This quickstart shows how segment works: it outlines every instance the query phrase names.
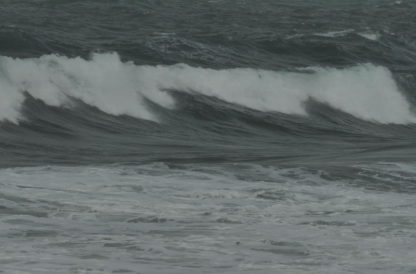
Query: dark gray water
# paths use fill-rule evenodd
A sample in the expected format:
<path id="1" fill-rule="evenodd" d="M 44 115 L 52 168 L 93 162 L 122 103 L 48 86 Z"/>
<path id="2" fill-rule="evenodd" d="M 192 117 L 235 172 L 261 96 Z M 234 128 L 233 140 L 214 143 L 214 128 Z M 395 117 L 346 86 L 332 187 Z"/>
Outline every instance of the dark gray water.
<path id="1" fill-rule="evenodd" d="M 5 0 L 0 3 L 0 242 L 0 272 L 9 273 L 412 273 L 416 271 L 415 257 L 416 129 L 416 18 L 416 1 L 284 1 L 217 0 L 209 1 L 127 1 Z"/>

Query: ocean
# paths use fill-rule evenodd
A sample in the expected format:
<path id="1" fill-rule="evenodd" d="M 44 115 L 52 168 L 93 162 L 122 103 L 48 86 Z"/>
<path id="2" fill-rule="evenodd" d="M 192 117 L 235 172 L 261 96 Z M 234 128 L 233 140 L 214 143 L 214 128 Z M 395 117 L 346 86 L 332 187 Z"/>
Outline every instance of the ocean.
<path id="1" fill-rule="evenodd" d="M 141 273 L 145 274 L 244 273 L 367 273 L 416 273 L 416 1 L 410 0 L 193 0 L 1 0 L 0 9 L 0 273 Z"/>

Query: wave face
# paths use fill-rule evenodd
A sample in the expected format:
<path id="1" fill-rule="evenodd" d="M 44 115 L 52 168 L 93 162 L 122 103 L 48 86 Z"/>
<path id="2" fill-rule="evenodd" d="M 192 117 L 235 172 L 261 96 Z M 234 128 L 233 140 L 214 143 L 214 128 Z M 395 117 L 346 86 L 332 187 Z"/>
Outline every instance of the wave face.
<path id="1" fill-rule="evenodd" d="M 305 72 L 280 72 L 245 68 L 225 69 L 219 70 L 195 67 L 184 64 L 169 66 L 137 66 L 130 62 L 123 63 L 117 54 L 94 54 L 90 60 L 49 55 L 34 59 L 15 59 L 7 57 L 0 57 L 2 109 L 0 119 L 16 122 L 22 118 L 19 111 L 24 101 L 24 92 L 50 106 L 67 106 L 71 98 L 77 99 L 106 113 L 113 115 L 127 115 L 142 119 L 157 121 L 155 114 L 148 110 L 144 102 L 145 98 L 165 108 L 173 108 L 174 100 L 166 91 L 173 90 L 214 97 L 226 102 L 265 112 L 277 112 L 289 114 L 308 115 L 304 104 L 309 100 L 320 102 L 361 119 L 386 124 L 390 123 L 403 124 L 412 123 L 416 121 L 409 104 L 398 88 L 390 71 L 385 67 L 366 64 L 343 69 L 312 67 Z"/>
<path id="2" fill-rule="evenodd" d="M 94 54 L 88 59 L 51 55 L 24 59 L 0 56 L 0 82 L 2 138 L 7 158 L 3 165 L 33 164 L 33 156 L 25 157 L 21 154 L 37 155 L 47 162 L 68 163 L 101 162 L 184 161 L 216 161 L 277 160 L 300 159 L 312 163 L 322 156 L 319 151 L 326 151 L 333 157 L 349 161 L 357 157 L 361 160 L 380 156 L 380 151 L 388 141 L 392 147 L 410 146 L 416 128 L 411 95 L 399 87 L 392 72 L 386 67 L 367 63 L 343 68 L 315 67 L 299 68 L 295 71 L 276 71 L 248 68 L 219 69 L 196 67 L 184 64 L 168 65 L 137 65 L 130 61 L 123 62 L 117 53 Z M 356 154 L 357 149 L 370 152 L 369 155 Z M 337 151 L 349 151 L 351 159 Z M 37 147 L 45 147 L 52 150 L 39 151 Z M 409 157 L 399 153 L 394 157 Z M 329 143 L 322 146 L 318 144 L 322 141 Z M 296 150 L 300 144 L 305 150 Z"/>
<path id="3" fill-rule="evenodd" d="M 381 156 L 390 161 L 391 152 L 381 153 L 387 142 L 400 149 L 411 146 L 416 122 L 412 94 L 407 91 L 412 82 L 396 76 L 385 66 L 366 63 L 338 68 L 325 66 L 307 66 L 289 70 L 271 70 L 251 68 L 209 68 L 184 64 L 164 65 L 138 65 L 131 61 L 122 61 L 118 53 L 93 53 L 90 58 L 68 57 L 54 54 L 31 58 L 0 57 L 0 85 L 2 132 L 1 137 L 6 157 L 2 165 L 32 165 L 35 155 L 48 163 L 127 163 L 155 161 L 286 161 L 299 160 L 313 163 L 324 154 L 329 154 L 325 160 L 337 158 L 347 161 L 373 159 Z M 397 152 L 394 157 L 409 157 Z M 357 155 L 357 149 L 366 153 Z M 338 154 L 339 150 L 351 155 Z"/>

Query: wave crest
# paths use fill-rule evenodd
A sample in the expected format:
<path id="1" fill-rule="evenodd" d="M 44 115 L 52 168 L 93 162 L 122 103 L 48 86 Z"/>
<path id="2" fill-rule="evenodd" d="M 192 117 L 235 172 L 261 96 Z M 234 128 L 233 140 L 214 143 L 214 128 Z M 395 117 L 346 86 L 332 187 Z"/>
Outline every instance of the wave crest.
<path id="1" fill-rule="evenodd" d="M 272 111 L 300 115 L 307 115 L 304 103 L 310 99 L 318 101 L 362 119 L 382 123 L 395 123 L 399 124 L 414 123 L 416 119 L 406 99 L 399 90 L 390 71 L 384 67 L 367 64 L 341 69 L 313 67 L 304 72 L 281 72 L 242 68 L 217 70 L 193 67 L 183 64 L 168 66 L 139 66 L 129 62 L 122 62 L 116 53 L 93 54 L 90 60 L 53 55 L 46 55 L 38 58 L 24 59 L 16 59 L 8 57 L 0 57 L 0 119 L 16 122 L 23 118 L 19 111 L 24 101 L 25 92 L 51 106 L 65 106 L 72 98 L 76 98 L 105 112 L 114 115 L 128 115 L 142 119 L 157 121 L 157 115 L 148 109 L 144 101 L 148 100 L 167 108 L 173 108 L 175 101 L 165 90 L 174 90 L 192 93 L 198 93 L 218 98 L 225 101 L 261 111 Z"/>

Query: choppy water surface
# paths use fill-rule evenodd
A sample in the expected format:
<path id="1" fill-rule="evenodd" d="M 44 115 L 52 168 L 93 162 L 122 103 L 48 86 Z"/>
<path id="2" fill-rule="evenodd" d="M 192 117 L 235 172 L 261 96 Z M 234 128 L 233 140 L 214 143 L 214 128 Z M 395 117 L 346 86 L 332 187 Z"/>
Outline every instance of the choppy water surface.
<path id="1" fill-rule="evenodd" d="M 224 0 L 214 1 L 129 1 L 3 0 L 0 7 L 0 272 L 17 273 L 415 273 L 416 125 L 416 50 L 415 22 L 416 1 L 285 1 Z"/>
<path id="2" fill-rule="evenodd" d="M 414 165 L 400 165 L 387 163 L 371 166 L 354 166 L 347 174 L 295 168 L 264 167 L 250 164 L 232 164 L 220 167 L 193 165 L 168 166 L 162 163 L 130 167 L 96 167 L 68 168 L 54 167 L 5 169 L 0 174 L 2 179 L 1 232 L 2 243 L 1 260 L 5 272 L 16 270 L 37 273 L 68 271 L 78 273 L 193 273 L 197 272 L 242 273 L 269 273 L 273 272 L 302 273 L 308 272 L 331 273 L 388 273 L 411 272 L 415 270 L 415 203 L 414 199 L 416 171 Z"/>

